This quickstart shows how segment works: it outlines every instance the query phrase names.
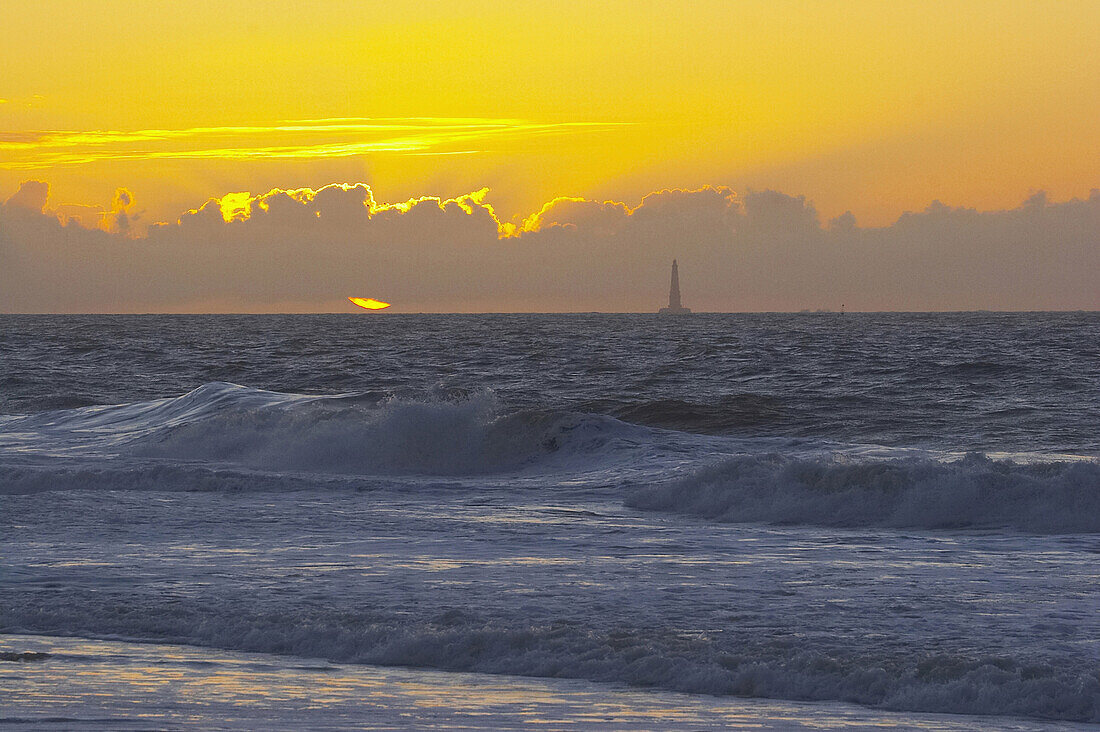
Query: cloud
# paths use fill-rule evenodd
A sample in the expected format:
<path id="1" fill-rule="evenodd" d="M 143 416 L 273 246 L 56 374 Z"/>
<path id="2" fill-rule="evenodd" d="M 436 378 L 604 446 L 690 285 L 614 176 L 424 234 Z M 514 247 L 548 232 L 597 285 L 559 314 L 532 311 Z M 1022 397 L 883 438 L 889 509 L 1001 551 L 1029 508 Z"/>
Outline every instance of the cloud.
<path id="1" fill-rule="evenodd" d="M 118 188 L 113 201 L 113 210 L 126 210 L 133 204 L 133 196 L 131 192 L 124 188 Z"/>
<path id="2" fill-rule="evenodd" d="M 79 204 L 56 204 L 51 209 L 51 214 L 57 217 L 62 223 L 73 222 L 87 228 L 102 228 L 104 218 L 108 213 L 103 206 Z"/>
<path id="3" fill-rule="evenodd" d="M 45 100 L 45 96 L 35 94 L 28 97 L 8 98 L 0 98 L 0 105 L 12 105 L 17 107 L 28 108 L 41 107 Z M 3 135 L 0 135 L 1 140 Z"/>
<path id="4" fill-rule="evenodd" d="M 515 119 L 466 118 L 338 118 L 290 121 L 267 125 L 204 127 L 126 131 L 110 130 L 29 130 L 0 132 L 0 168 L 19 170 L 45 169 L 60 165 L 76 165 L 102 161 L 170 159 L 181 160 L 248 160 L 337 158 L 383 152 L 421 155 L 474 153 L 507 139 L 537 139 L 541 137 L 606 132 L 629 124 L 610 122 L 549 123 Z"/>
<path id="5" fill-rule="evenodd" d="M 0 311 L 39 311 L 344 310 L 347 295 L 373 296 L 393 303 L 396 311 L 572 310 L 655 311 L 662 303 L 670 259 L 679 259 L 685 304 L 697 310 L 790 310 L 846 307 L 850 310 L 1027 309 L 1100 309 L 1100 192 L 1058 204 L 1037 193 L 1015 208 L 989 212 L 934 203 L 883 228 L 861 228 L 850 213 L 824 223 L 807 199 L 770 190 L 739 193 L 723 186 L 655 191 L 634 204 L 569 197 L 553 199 L 524 219 L 501 221 L 485 188 L 456 198 L 423 197 L 386 204 L 364 183 L 224 194 L 183 213 L 177 220 L 150 225 L 145 236 L 133 236 L 134 200 L 128 189 L 119 189 L 99 231 L 90 229 L 48 207 L 48 184 L 28 180 L 0 209 Z"/>
<path id="6" fill-rule="evenodd" d="M 23 182 L 17 192 L 5 202 L 5 206 L 18 207 L 43 214 L 47 204 L 49 192 L 49 184 L 43 181 L 33 180 L 28 180 Z"/>
<path id="7" fill-rule="evenodd" d="M 99 227 L 110 232 L 126 235 L 131 234 L 131 222 L 139 218 L 141 214 L 132 214 L 130 210 L 133 206 L 134 198 L 132 193 L 126 188 L 118 188 L 113 199 L 111 210 L 103 214 Z"/>

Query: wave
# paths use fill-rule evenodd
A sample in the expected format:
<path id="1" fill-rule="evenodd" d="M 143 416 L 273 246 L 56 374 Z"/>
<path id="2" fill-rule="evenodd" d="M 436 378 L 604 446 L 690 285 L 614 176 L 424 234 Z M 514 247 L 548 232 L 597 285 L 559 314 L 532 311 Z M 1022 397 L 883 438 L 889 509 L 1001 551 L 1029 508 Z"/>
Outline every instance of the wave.
<path id="1" fill-rule="evenodd" d="M 138 456 L 233 463 L 263 470 L 288 470 L 355 475 L 406 475 L 471 476 L 518 471 L 556 453 L 594 453 L 617 435 L 613 419 L 551 410 L 504 412 L 491 394 L 482 393 L 454 399 L 416 401 L 388 399 L 376 404 L 345 397 L 312 399 L 289 406 L 220 410 L 216 415 L 173 426 L 138 442 L 133 453 Z"/>
<path id="2" fill-rule="evenodd" d="M 33 662 L 42 661 L 52 657 L 53 654 L 41 652 L 11 652 L 5 651 L 0 653 L 0 661 L 13 662 Z"/>
<path id="3" fill-rule="evenodd" d="M 495 618 L 490 610 L 437 607 L 418 617 L 367 607 L 351 610 L 320 607 L 264 610 L 245 599 L 175 597 L 167 605 L 161 597 L 128 597 L 116 604 L 90 591 L 75 591 L 61 601 L 53 594 L 50 605 L 13 605 L 0 618 L 0 631 L 171 643 L 323 659 L 333 662 L 402 666 L 535 677 L 572 678 L 699 694 L 855 703 L 884 709 L 986 715 L 1005 715 L 1088 722 L 1100 722 L 1100 681 L 1090 666 L 1073 657 L 1027 653 L 905 648 L 851 649 L 786 639 L 760 639 L 734 627 L 710 633 L 682 632 L 659 626 L 605 626 L 597 620 L 556 619 L 532 620 Z"/>
<path id="4" fill-rule="evenodd" d="M 775 440 L 702 436 L 626 423 L 611 416 L 551 409 L 508 410 L 489 392 L 448 391 L 401 398 L 374 392 L 322 396 L 278 393 L 218 382 L 175 398 L 0 418 L 0 493 L 80 489 L 190 491 L 278 491 L 332 488 L 372 489 L 419 478 L 461 479 L 493 476 L 537 478 L 541 486 L 587 475 L 587 485 L 618 485 L 629 507 L 690 515 L 717 521 L 851 527 L 946 529 L 1005 528 L 1034 533 L 1100 533 L 1100 462 L 1092 460 L 1023 463 L 972 455 L 950 462 L 926 456 L 891 459 L 898 451 L 864 450 L 816 442 L 778 447 Z M 724 421 L 731 410 L 772 410 L 774 405 L 744 394 L 712 415 L 670 400 L 639 403 L 619 411 L 642 422 Z"/>
<path id="5" fill-rule="evenodd" d="M 733 457 L 705 466 L 675 480 L 634 491 L 625 502 L 635 508 L 681 513 L 724 522 L 752 522 L 839 527 L 875 527 L 941 529 L 1006 528 L 1035 533 L 1100 533 L 1100 462 L 1092 460 L 1022 463 L 971 454 L 953 462 L 930 459 L 858 460 L 844 457 L 798 458 L 771 454 Z"/>
<path id="6" fill-rule="evenodd" d="M 607 413 L 623 421 L 654 427 L 707 434 L 723 434 L 734 430 L 773 424 L 786 418 L 781 401 L 771 396 L 751 394 L 730 394 L 705 402 L 695 402 L 678 399 L 664 399 L 636 402 L 595 401 L 581 406 L 583 410 Z"/>
<path id="7" fill-rule="evenodd" d="M 209 418 L 226 411 L 268 407 L 309 399 L 298 395 L 287 395 L 215 381 L 178 397 L 125 404 L 93 406 L 45 411 L 23 416 L 11 415 L 0 417 L 0 451 L 45 454 L 103 454 L 105 450 L 119 449 L 168 429 Z"/>
<path id="8" fill-rule="evenodd" d="M 971 360 L 951 363 L 943 363 L 937 364 L 941 372 L 948 374 L 979 376 L 996 375 L 1012 371 L 1015 367 L 1011 364 L 987 360 Z"/>
<path id="9" fill-rule="evenodd" d="M 372 490 L 389 485 L 377 479 L 341 479 L 335 476 L 292 475 L 223 467 L 211 467 L 199 465 L 179 465 L 155 462 L 135 464 L 131 461 L 106 460 L 89 463 L 64 464 L 27 462 L 0 464 L 0 495 L 10 495 L 73 490 L 250 493 L 259 492 L 286 492 L 325 489 Z"/>
<path id="10" fill-rule="evenodd" d="M 222 483 L 252 486 L 271 485 L 271 477 L 250 472 L 277 473 L 296 486 L 308 472 L 322 482 L 325 476 L 480 476 L 521 471 L 537 464 L 560 468 L 583 468 L 615 455 L 616 447 L 641 429 L 607 417 L 559 410 L 505 411 L 491 393 L 448 392 L 419 398 L 398 399 L 374 393 L 315 396 L 271 392 L 224 383 L 212 383 L 176 398 L 129 404 L 48 412 L 22 417 L 0 419 L 0 455 L 8 456 L 0 468 L 10 493 L 18 486 L 29 491 L 88 484 L 125 488 Z M 74 462 L 58 463 L 56 457 L 80 458 Z"/>

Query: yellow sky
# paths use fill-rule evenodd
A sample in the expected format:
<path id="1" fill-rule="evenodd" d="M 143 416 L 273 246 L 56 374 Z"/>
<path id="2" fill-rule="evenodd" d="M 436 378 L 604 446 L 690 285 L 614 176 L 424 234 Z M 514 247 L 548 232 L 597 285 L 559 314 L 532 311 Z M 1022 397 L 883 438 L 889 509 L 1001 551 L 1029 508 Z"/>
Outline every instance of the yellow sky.
<path id="1" fill-rule="evenodd" d="M 932 200 L 984 208 L 1015 205 L 1032 190 L 1044 187 L 1055 199 L 1081 195 L 1100 185 L 1100 54 L 1096 43 L 1100 6 L 1097 2 L 780 1 L 423 3 L 419 2 L 118 2 L 7 3 L 0 41 L 0 199 L 29 177 L 50 181 L 53 202 L 109 205 L 116 188 L 127 187 L 150 220 L 172 218 L 213 195 L 367 181 L 381 199 L 394 201 L 427 194 L 453 196 L 489 186 L 502 217 L 524 217 L 557 195 L 635 200 L 652 189 L 720 184 L 807 195 L 827 217 L 852 209 L 863 224 L 885 223 Z"/>

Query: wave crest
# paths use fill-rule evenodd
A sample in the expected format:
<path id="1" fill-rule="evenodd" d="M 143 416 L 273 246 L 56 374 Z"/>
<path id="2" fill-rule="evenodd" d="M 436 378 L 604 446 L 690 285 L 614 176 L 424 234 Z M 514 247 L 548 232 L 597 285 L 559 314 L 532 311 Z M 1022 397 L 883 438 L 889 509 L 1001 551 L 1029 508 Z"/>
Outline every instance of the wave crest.
<path id="1" fill-rule="evenodd" d="M 677 480 L 636 491 L 625 500 L 631 507 L 688 514 L 719 521 L 812 525 L 840 527 L 882 527 L 940 529 L 1005 528 L 1038 533 L 1100 533 L 1100 463 L 1089 460 L 1022 464 L 973 454 L 949 463 L 924 458 L 857 462 L 842 458 L 798 459 L 772 454 L 736 457 L 697 470 Z"/>
<path id="2" fill-rule="evenodd" d="M 255 469 L 361 475 L 411 474 L 452 476 L 477 475 L 519 470 L 557 451 L 591 452 L 614 436 L 608 429 L 614 420 L 556 411 L 503 412 L 491 393 L 477 394 L 426 400 L 358 400 L 347 396 L 303 398 L 282 402 L 238 405 L 176 424 L 138 441 L 134 450 L 136 456 L 237 464 Z"/>

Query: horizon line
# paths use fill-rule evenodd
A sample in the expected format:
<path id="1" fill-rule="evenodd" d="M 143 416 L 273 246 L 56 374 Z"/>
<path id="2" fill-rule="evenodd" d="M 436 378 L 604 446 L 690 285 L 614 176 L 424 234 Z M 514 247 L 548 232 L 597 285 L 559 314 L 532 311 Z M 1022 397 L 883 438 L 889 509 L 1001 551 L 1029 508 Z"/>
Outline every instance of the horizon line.
<path id="1" fill-rule="evenodd" d="M 0 317 L 18 316 L 25 317 L 64 317 L 103 316 L 112 317 L 137 316 L 288 316 L 342 315 L 352 317 L 430 315 L 463 316 L 492 315 L 659 315 L 658 311 L 600 311 L 596 310 L 574 311 L 413 311 L 404 312 L 388 310 L 383 310 L 369 312 L 340 311 L 296 312 L 267 311 L 261 312 L 166 312 L 162 311 L 122 312 L 0 312 Z M 983 309 L 903 310 L 829 310 L 823 309 L 781 310 L 693 311 L 691 315 L 804 315 L 907 314 L 919 315 L 930 314 L 1055 314 L 1100 313 L 1100 308 L 1078 308 L 1074 309 L 1033 309 L 1027 310 Z"/>

